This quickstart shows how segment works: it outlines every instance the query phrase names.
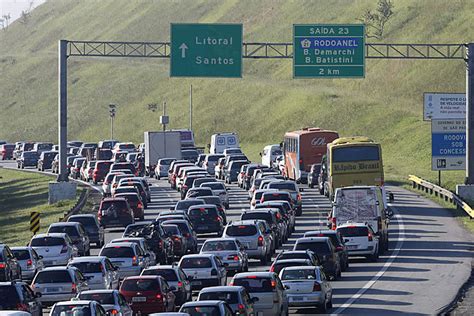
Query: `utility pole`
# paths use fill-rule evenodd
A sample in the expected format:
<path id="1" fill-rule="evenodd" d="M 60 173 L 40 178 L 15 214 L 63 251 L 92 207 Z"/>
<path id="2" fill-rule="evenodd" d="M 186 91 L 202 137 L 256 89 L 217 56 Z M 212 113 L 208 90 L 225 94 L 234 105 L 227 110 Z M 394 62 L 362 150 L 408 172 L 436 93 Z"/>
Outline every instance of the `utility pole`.
<path id="1" fill-rule="evenodd" d="M 192 90 L 192 84 L 190 85 L 189 104 L 189 128 L 192 132 L 192 125 L 193 107 Z"/>
<path id="2" fill-rule="evenodd" d="M 115 139 L 114 138 L 114 120 L 116 113 L 116 105 L 114 104 L 109 104 L 109 112 L 111 120 L 111 140 Z"/>
<path id="3" fill-rule="evenodd" d="M 59 126 L 58 133 L 59 155 L 59 163 L 58 182 L 68 182 L 67 167 L 67 57 L 68 59 L 67 50 L 68 41 L 60 39 L 58 53 L 59 57 L 58 70 L 58 110 Z"/>
<path id="4" fill-rule="evenodd" d="M 160 116 L 160 122 L 163 126 L 163 133 L 164 153 L 164 157 L 167 157 L 166 146 L 166 126 L 169 122 L 169 118 L 170 117 L 166 116 L 166 102 L 163 102 L 163 114 L 164 115 Z"/>

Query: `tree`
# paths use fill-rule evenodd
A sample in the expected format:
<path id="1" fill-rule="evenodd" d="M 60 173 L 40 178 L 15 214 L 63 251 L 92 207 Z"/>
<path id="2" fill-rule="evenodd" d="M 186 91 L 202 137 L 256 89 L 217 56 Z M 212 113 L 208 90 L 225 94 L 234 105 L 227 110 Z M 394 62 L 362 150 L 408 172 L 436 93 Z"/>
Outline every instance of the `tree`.
<path id="1" fill-rule="evenodd" d="M 10 13 L 3 15 L 1 19 L 0 20 L 1 26 L 4 31 L 6 31 L 8 28 L 10 21 L 11 17 Z"/>
<path id="2" fill-rule="evenodd" d="M 368 8 L 362 16 L 363 17 L 356 19 L 362 22 L 366 25 L 366 36 L 369 38 L 373 38 L 382 39 L 383 35 L 384 35 L 385 25 L 388 21 L 394 14 L 393 10 L 394 6 L 392 0 L 378 0 L 375 12 Z"/>

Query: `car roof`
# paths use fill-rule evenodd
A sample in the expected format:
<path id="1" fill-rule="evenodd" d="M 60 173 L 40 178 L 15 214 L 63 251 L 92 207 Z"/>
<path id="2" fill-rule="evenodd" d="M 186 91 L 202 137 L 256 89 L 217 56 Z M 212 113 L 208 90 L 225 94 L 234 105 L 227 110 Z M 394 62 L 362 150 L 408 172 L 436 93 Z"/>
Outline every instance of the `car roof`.
<path id="1" fill-rule="evenodd" d="M 62 301 L 55 304 L 55 306 L 73 305 L 87 305 L 96 303 L 95 301 L 87 300 L 75 300 L 73 301 Z"/>
<path id="2" fill-rule="evenodd" d="M 84 262 L 100 262 L 103 260 L 107 259 L 107 257 L 105 256 L 83 256 L 79 257 L 75 257 L 70 260 L 69 263 Z"/>
<path id="3" fill-rule="evenodd" d="M 104 246 L 104 248 L 119 247 L 134 247 L 132 246 L 137 244 L 136 243 L 128 242 L 119 242 L 115 243 L 109 243 Z"/>
<path id="4" fill-rule="evenodd" d="M 75 227 L 81 225 L 80 223 L 76 222 L 58 222 L 50 224 L 50 227 L 54 227 L 69 226 L 73 226 Z"/>
<path id="5" fill-rule="evenodd" d="M 224 237 L 220 238 L 207 238 L 204 242 L 204 243 L 214 241 L 235 241 L 236 243 L 237 239 L 235 238 L 227 237 Z"/>
<path id="6" fill-rule="evenodd" d="M 189 254 L 185 255 L 180 259 L 189 258 L 203 258 L 201 257 L 212 258 L 216 256 L 213 254 L 204 253 L 202 254 Z"/>
<path id="7" fill-rule="evenodd" d="M 168 269 L 177 270 L 180 268 L 176 265 L 153 265 L 155 266 L 150 266 L 145 269 L 148 270 L 155 270 Z"/>
<path id="8" fill-rule="evenodd" d="M 309 262 L 311 260 L 307 259 L 298 259 L 294 258 L 296 259 L 279 259 L 274 262 L 274 264 L 291 263 L 305 262 Z"/>
<path id="9" fill-rule="evenodd" d="M 328 235 L 331 234 L 335 234 L 333 235 L 337 234 L 337 231 L 333 230 L 326 229 L 324 230 L 314 230 L 305 232 L 305 234 L 324 234 Z M 340 225 L 338 226 L 343 226 L 341 225 Z"/>
<path id="10" fill-rule="evenodd" d="M 78 270 L 77 268 L 69 266 L 53 266 L 51 267 L 46 267 L 38 272 L 38 273 L 48 271 L 62 271 L 74 269 L 72 270 Z"/>
<path id="11" fill-rule="evenodd" d="M 93 214 L 75 214 L 77 215 L 72 215 L 68 217 L 68 219 L 75 218 L 87 218 L 85 217 L 90 218 L 88 217 L 92 218 L 95 218 L 95 215 Z"/>
<path id="12" fill-rule="evenodd" d="M 289 267 L 285 267 L 281 270 L 289 271 L 287 270 L 303 270 L 301 269 L 313 270 L 318 269 L 319 271 L 320 267 L 318 266 L 293 266 Z"/>
<path id="13" fill-rule="evenodd" d="M 127 201 L 125 200 L 127 199 L 123 198 L 118 197 L 120 198 L 109 197 L 111 198 L 106 198 L 102 199 L 102 202 L 117 201 Z"/>
<path id="14" fill-rule="evenodd" d="M 200 293 L 213 292 L 223 291 L 232 292 L 239 292 L 245 289 L 243 286 L 210 286 L 212 287 L 207 287 L 200 290 Z"/>
<path id="15" fill-rule="evenodd" d="M 31 238 L 38 238 L 53 237 L 66 238 L 67 234 L 65 233 L 42 233 L 34 236 Z"/>
<path id="16" fill-rule="evenodd" d="M 163 277 L 156 275 L 140 275 L 138 276 L 132 276 L 126 277 L 124 281 L 132 279 L 132 280 L 147 279 L 159 279 Z"/>
<path id="17" fill-rule="evenodd" d="M 300 238 L 295 241 L 298 243 L 317 242 L 327 242 L 329 239 L 329 237 L 303 237 L 305 238 Z"/>
<path id="18" fill-rule="evenodd" d="M 194 209 L 207 208 L 216 208 L 216 205 L 212 204 L 200 204 L 198 205 L 193 205 L 188 208 L 188 210 Z"/>
<path id="19" fill-rule="evenodd" d="M 199 301 L 187 302 L 181 307 L 186 306 L 186 307 L 189 306 L 193 307 L 196 306 L 210 306 L 208 305 L 218 306 L 225 303 L 225 302 L 217 300 L 206 300 L 204 301 Z"/>
<path id="20" fill-rule="evenodd" d="M 273 272 L 246 272 L 244 273 L 236 273 L 238 274 L 234 275 L 234 278 L 246 278 L 254 276 L 258 277 L 267 278 L 271 278 L 275 277 L 276 274 Z"/>
<path id="21" fill-rule="evenodd" d="M 118 293 L 120 292 L 117 290 L 109 289 L 111 290 L 103 289 L 99 289 L 95 290 L 89 290 L 83 291 L 79 294 L 87 294 L 102 293 L 104 294 L 115 293 L 113 292 Z"/>

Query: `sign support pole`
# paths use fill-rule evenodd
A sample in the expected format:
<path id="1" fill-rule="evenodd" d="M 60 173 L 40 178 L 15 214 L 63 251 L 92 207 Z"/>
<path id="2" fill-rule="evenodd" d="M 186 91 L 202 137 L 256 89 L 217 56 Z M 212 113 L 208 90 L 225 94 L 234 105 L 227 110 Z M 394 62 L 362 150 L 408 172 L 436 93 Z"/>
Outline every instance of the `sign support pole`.
<path id="1" fill-rule="evenodd" d="M 467 46 L 466 75 L 466 175 L 465 184 L 471 185 L 474 184 L 474 43 L 468 43 Z"/>
<path id="2" fill-rule="evenodd" d="M 441 186 L 441 170 L 439 170 L 438 173 L 438 185 Z"/>
<path id="3" fill-rule="evenodd" d="M 67 156 L 67 52 L 68 40 L 59 40 L 58 46 L 59 52 L 58 75 L 59 79 L 58 92 L 58 133 L 59 155 L 59 174 L 57 180 L 59 182 L 67 182 L 68 178 L 66 170 L 67 160 L 66 162 Z"/>
<path id="4" fill-rule="evenodd" d="M 192 122 L 193 108 L 192 91 L 192 83 L 190 86 L 190 93 L 189 98 L 190 96 L 189 105 L 189 128 L 192 132 Z"/>

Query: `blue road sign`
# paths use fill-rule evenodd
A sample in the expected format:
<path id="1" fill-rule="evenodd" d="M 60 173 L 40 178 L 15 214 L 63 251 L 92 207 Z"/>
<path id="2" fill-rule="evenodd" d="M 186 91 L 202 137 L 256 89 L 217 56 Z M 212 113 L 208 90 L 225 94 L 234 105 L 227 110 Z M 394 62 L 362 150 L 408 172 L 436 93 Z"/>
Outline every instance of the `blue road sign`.
<path id="1" fill-rule="evenodd" d="M 432 120 L 432 170 L 465 170 L 466 150 L 466 144 L 465 121 L 459 120 Z"/>

